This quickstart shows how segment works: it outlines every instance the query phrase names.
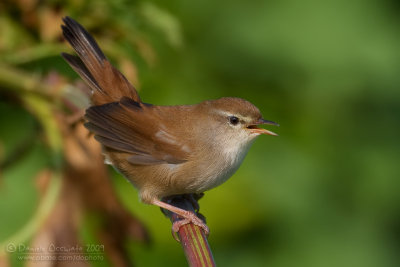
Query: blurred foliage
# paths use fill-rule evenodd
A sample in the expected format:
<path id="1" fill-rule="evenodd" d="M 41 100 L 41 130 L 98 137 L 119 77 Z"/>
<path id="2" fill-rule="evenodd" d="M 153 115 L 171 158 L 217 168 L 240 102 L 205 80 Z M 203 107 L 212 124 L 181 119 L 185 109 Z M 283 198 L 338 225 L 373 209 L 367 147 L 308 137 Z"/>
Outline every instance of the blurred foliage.
<path id="1" fill-rule="evenodd" d="M 239 171 L 225 184 L 207 193 L 200 203 L 211 230 L 210 242 L 217 264 L 224 266 L 399 266 L 400 230 L 400 141 L 400 23 L 398 2 L 390 0 L 319 1 L 313 0 L 257 1 L 126 1 L 122 0 L 56 1 L 19 0 L 0 2 L 0 167 L 0 243 L 14 234 L 33 216 L 39 202 L 33 179 L 38 171 L 47 166 L 57 167 L 49 151 L 49 135 L 45 134 L 46 116 L 35 113 L 26 98 L 52 99 L 55 108 L 61 108 L 59 92 L 68 92 L 68 85 L 58 88 L 50 88 L 43 82 L 50 71 L 56 71 L 71 81 L 78 78 L 58 54 L 69 49 L 60 39 L 60 18 L 65 15 L 75 18 L 94 34 L 106 54 L 139 89 L 143 100 L 150 103 L 171 104 L 197 103 L 205 99 L 232 96 L 245 98 L 258 106 L 266 118 L 280 123 L 279 138 L 263 137 L 256 141 Z M 169 235 L 170 225 L 157 208 L 139 204 L 135 190 L 116 173 L 113 184 L 124 204 L 146 224 L 153 239 L 151 247 L 130 241 L 127 246 L 137 266 L 173 266 L 186 264 L 181 249 Z"/>

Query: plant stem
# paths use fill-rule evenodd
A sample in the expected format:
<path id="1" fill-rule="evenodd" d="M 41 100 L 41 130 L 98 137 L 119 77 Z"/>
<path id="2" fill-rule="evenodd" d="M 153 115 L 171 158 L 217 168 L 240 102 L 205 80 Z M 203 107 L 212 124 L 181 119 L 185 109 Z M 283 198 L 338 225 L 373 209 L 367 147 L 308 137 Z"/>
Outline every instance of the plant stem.
<path id="1" fill-rule="evenodd" d="M 185 254 L 187 260 L 190 267 L 211 266 L 216 266 L 213 257 L 212 252 L 208 243 L 207 238 L 202 228 L 192 223 L 190 223 L 180 227 L 179 231 L 177 234 Z M 173 205 L 180 208 L 190 211 L 195 212 L 193 205 L 185 198 L 181 197 L 177 197 L 171 200 L 170 200 L 169 204 Z M 177 215 L 175 213 L 167 212 L 167 214 L 171 221 L 174 222 L 182 219 Z"/>
<path id="2" fill-rule="evenodd" d="M 43 198 L 40 203 L 38 208 L 35 213 L 28 221 L 25 225 L 10 237 L 5 240 L 0 240 L 0 258 L 8 252 L 14 252 L 13 249 L 22 243 L 26 242 L 36 233 L 39 228 L 48 217 L 54 207 L 61 191 L 62 179 L 60 172 L 53 172 L 52 175 L 51 182 Z"/>

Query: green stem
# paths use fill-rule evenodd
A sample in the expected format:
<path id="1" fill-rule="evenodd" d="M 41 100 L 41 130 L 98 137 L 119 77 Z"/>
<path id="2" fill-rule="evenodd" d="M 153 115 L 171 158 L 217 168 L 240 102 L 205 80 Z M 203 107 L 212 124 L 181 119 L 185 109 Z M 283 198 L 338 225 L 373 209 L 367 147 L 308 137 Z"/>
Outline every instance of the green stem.
<path id="1" fill-rule="evenodd" d="M 43 85 L 39 79 L 24 72 L 9 66 L 0 65 L 0 82 L 3 86 L 0 89 L 4 90 L 8 90 L 15 93 L 22 101 L 28 110 L 37 118 L 41 125 L 51 154 L 50 156 L 53 160 L 53 173 L 49 187 L 41 201 L 37 210 L 33 217 L 16 233 L 6 240 L 0 243 L 0 258 L 7 250 L 7 246 L 14 245 L 25 242 L 33 236 L 49 215 L 56 203 L 60 192 L 62 181 L 61 166 L 63 145 L 61 133 L 54 115 L 54 110 L 56 98 L 47 93 L 50 91 L 48 86 Z"/>
<path id="2" fill-rule="evenodd" d="M 0 242 L 0 257 L 4 256 L 5 252 L 13 252 L 9 250 L 14 246 L 18 246 L 18 244 L 26 242 L 38 229 L 46 219 L 49 215 L 55 204 L 60 192 L 62 179 L 60 173 L 54 173 L 52 177 L 51 176 L 51 181 L 45 195 L 42 200 L 36 212 L 32 218 L 16 233 L 4 241 Z"/>
<path id="3" fill-rule="evenodd" d="M 0 64 L 0 86 L 1 84 L 0 90 L 6 90 L 18 93 L 30 93 L 34 94 L 39 95 L 50 100 L 52 97 L 50 93 L 51 91 L 49 87 L 43 84 L 43 82 L 37 77 L 29 73 L 23 71 L 19 69 L 13 67 L 9 65 Z"/>
<path id="4" fill-rule="evenodd" d="M 16 50 L 11 53 L 6 53 L 0 54 L 0 61 L 4 63 L 8 63 L 14 65 L 18 65 L 27 63 L 40 60 L 44 58 L 52 57 L 53 56 L 57 56 L 66 49 L 65 45 L 61 43 L 43 43 L 24 49 Z"/>

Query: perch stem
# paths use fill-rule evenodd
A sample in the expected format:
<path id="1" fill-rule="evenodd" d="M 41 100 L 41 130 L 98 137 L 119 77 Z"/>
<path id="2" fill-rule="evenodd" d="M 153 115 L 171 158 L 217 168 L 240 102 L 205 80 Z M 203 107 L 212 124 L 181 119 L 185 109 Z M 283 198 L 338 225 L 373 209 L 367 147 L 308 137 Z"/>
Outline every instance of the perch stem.
<path id="1" fill-rule="evenodd" d="M 211 249 L 208 243 L 207 238 L 202 228 L 192 223 L 181 226 L 177 234 L 185 254 L 187 260 L 190 267 L 211 266 L 216 266 L 212 253 Z M 170 200 L 168 204 L 193 212 L 195 212 L 193 205 L 188 199 L 181 197 L 177 197 Z M 171 212 L 166 212 L 172 223 L 173 223 L 182 219 L 179 215 Z"/>

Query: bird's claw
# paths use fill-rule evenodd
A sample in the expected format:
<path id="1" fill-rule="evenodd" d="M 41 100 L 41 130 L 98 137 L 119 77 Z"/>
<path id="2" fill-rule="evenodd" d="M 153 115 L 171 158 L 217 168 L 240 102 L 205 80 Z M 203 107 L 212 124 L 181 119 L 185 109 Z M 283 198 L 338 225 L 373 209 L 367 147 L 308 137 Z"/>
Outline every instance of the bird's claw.
<path id="1" fill-rule="evenodd" d="M 187 217 L 180 220 L 175 221 L 172 226 L 172 234 L 175 240 L 179 242 L 181 242 L 180 241 L 177 234 L 182 226 L 187 224 L 192 223 L 197 226 L 203 229 L 204 232 L 206 236 L 208 236 L 210 231 L 207 225 L 197 216 L 192 212 L 188 212 L 188 216 Z"/>

